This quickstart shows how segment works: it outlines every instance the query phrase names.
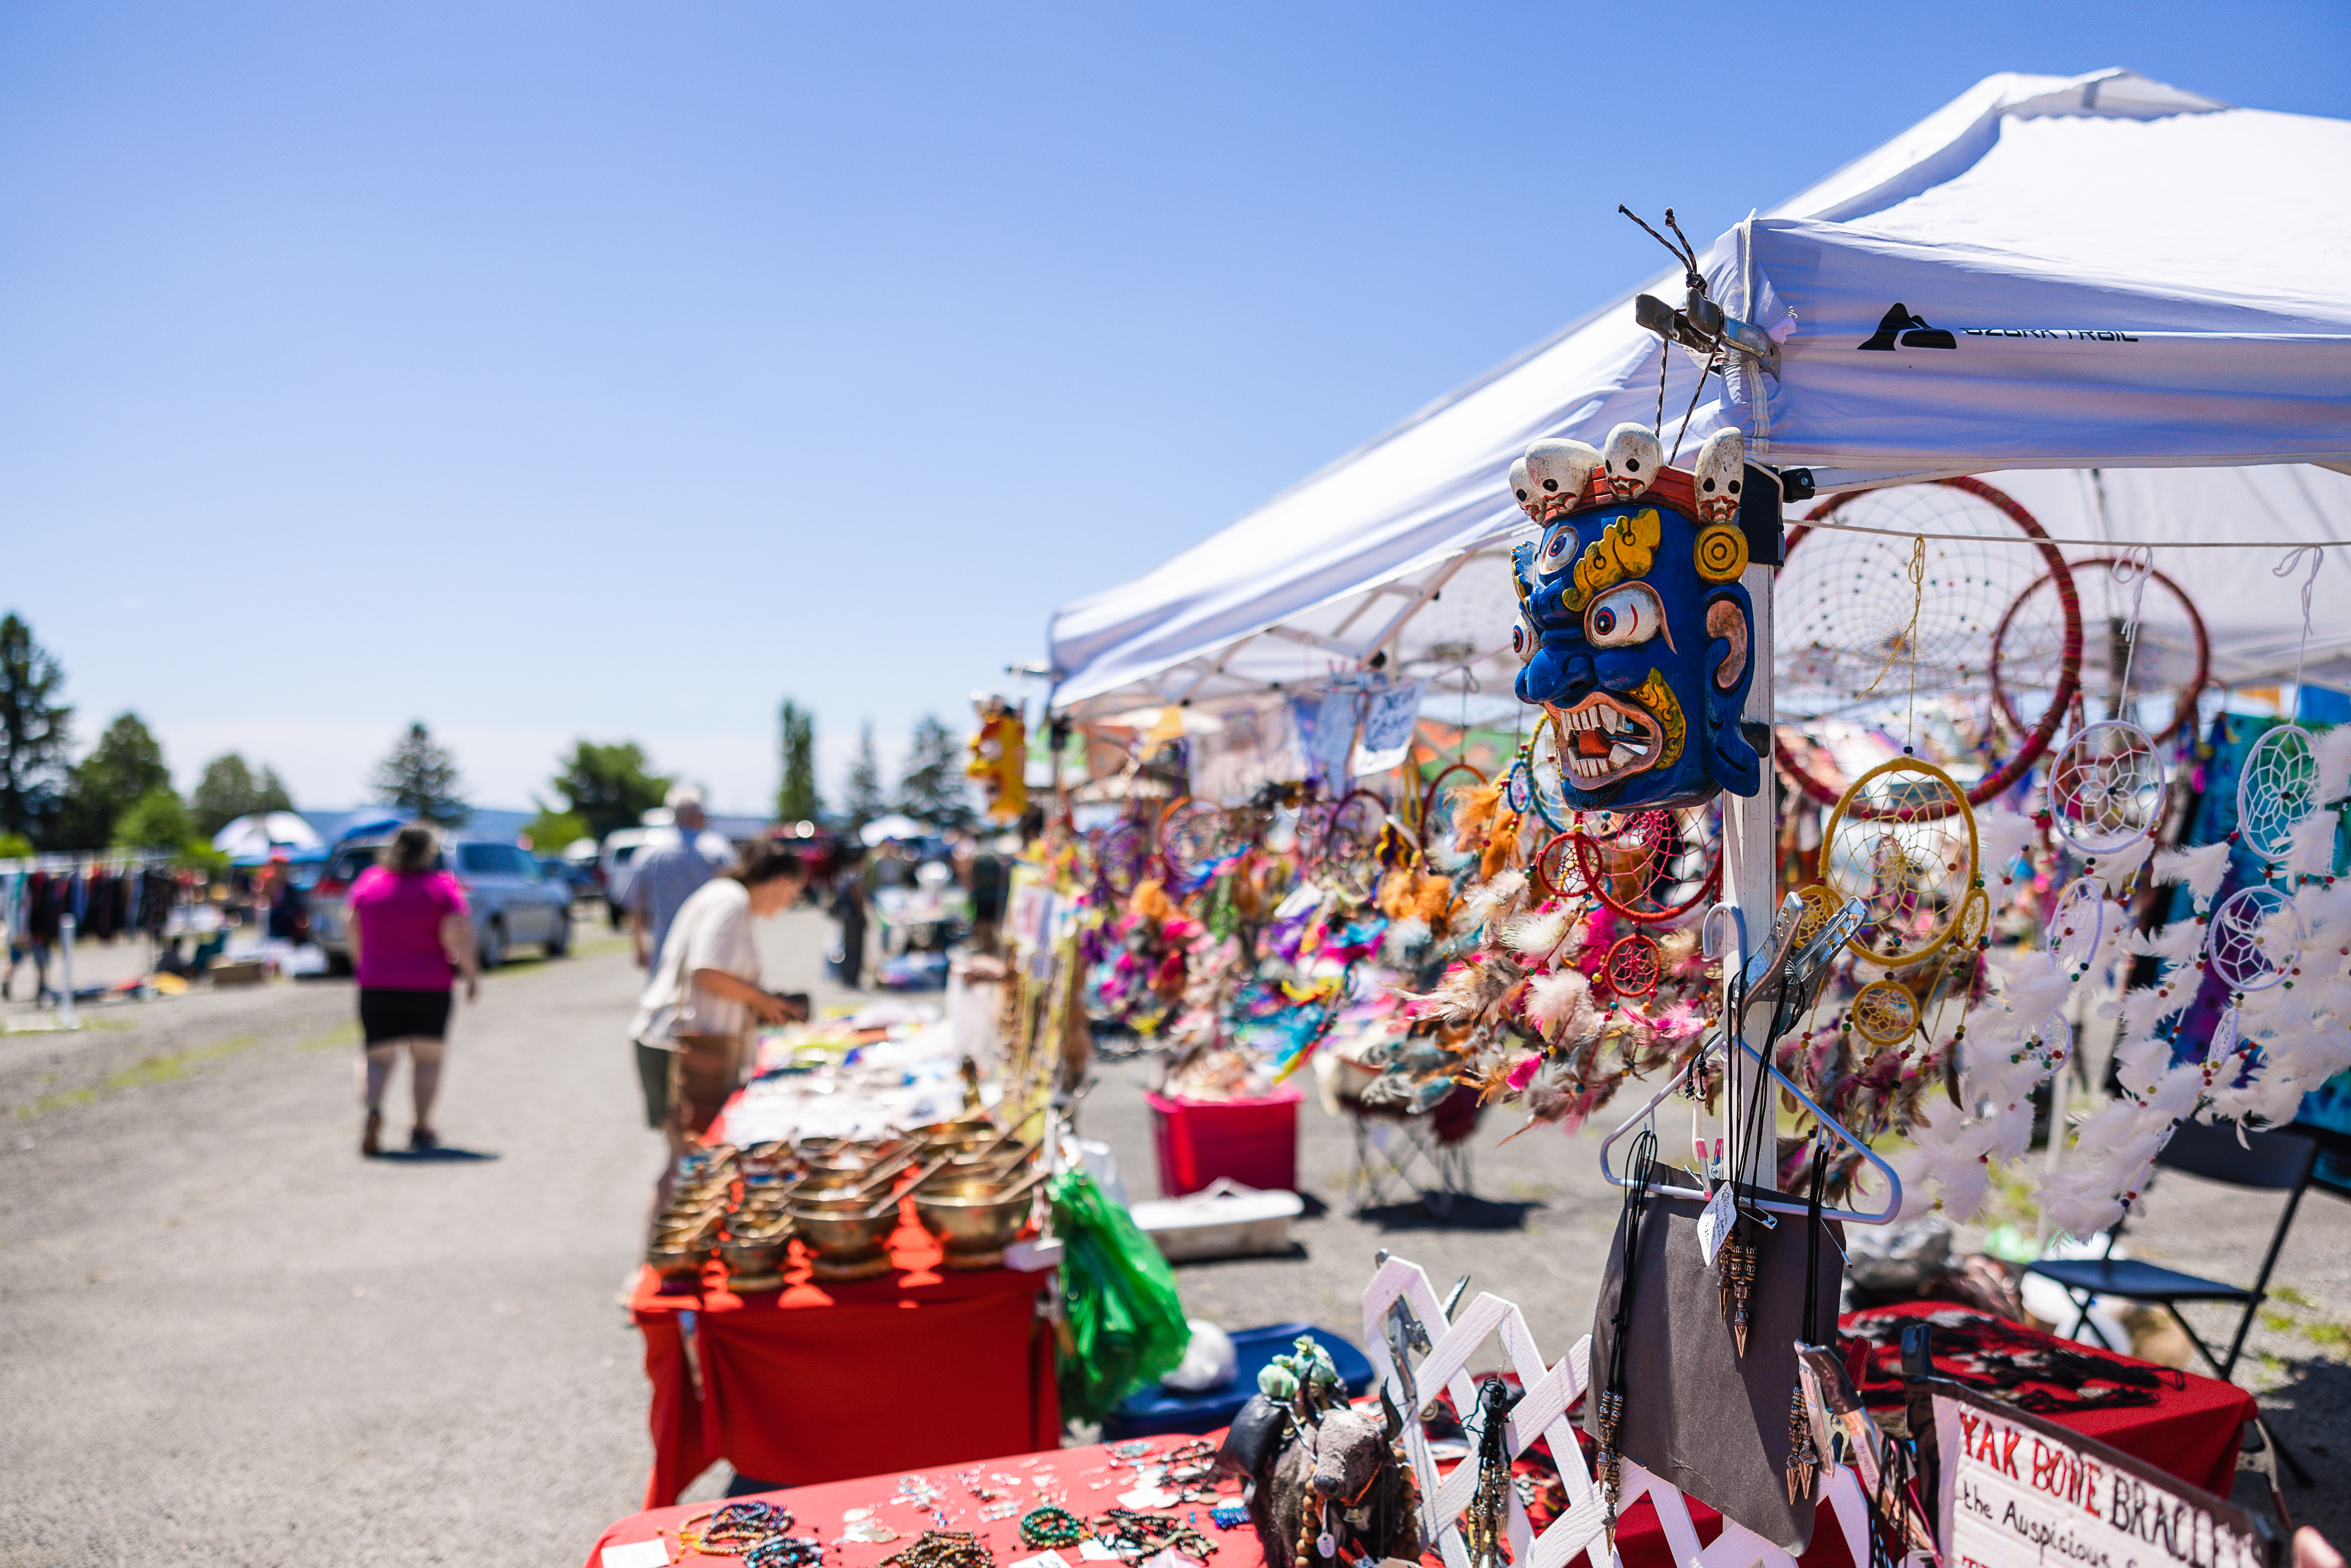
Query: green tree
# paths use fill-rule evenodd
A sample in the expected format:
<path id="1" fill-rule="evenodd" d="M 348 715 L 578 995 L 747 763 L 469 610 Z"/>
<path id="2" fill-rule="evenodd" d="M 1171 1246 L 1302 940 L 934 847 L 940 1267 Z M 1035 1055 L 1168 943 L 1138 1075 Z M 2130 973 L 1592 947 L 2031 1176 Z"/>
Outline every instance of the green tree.
<path id="1" fill-rule="evenodd" d="M 644 811 L 662 804 L 673 779 L 650 771 L 644 750 L 633 741 L 601 745 L 582 739 L 576 742 L 570 756 L 558 758 L 564 769 L 551 782 L 568 803 L 569 811 L 586 821 L 589 835 L 600 840 L 618 829 L 638 826 Z"/>
<path id="2" fill-rule="evenodd" d="M 558 853 L 578 840 L 593 837 L 585 819 L 575 812 L 557 809 L 534 797 L 539 813 L 521 830 L 529 839 L 535 853 Z"/>
<path id="3" fill-rule="evenodd" d="M 64 780 L 72 708 L 61 700 L 65 674 L 56 660 L 35 641 L 29 625 L 13 612 L 0 618 L 0 828 L 41 844 L 55 818 Z"/>
<path id="4" fill-rule="evenodd" d="M 212 759 L 204 767 L 189 801 L 196 832 L 207 840 L 236 818 L 267 811 L 294 810 L 290 794 L 271 768 L 265 766 L 257 778 L 240 754 L 232 752 Z"/>
<path id="5" fill-rule="evenodd" d="M 780 706 L 781 780 L 777 797 L 776 814 L 778 821 L 786 822 L 813 821 L 821 815 L 822 806 L 816 782 L 813 714 L 788 697 Z"/>
<path id="6" fill-rule="evenodd" d="M 461 823 L 470 815 L 470 810 L 458 794 L 460 777 L 451 751 L 434 741 L 424 723 L 414 721 L 378 766 L 371 782 L 380 800 L 432 823 L 452 827 Z"/>
<path id="7" fill-rule="evenodd" d="M 899 784 L 896 805 L 906 815 L 941 829 L 967 827 L 974 819 L 962 742 L 935 716 L 925 715 L 915 721 L 911 737 L 906 768 Z"/>
<path id="8" fill-rule="evenodd" d="M 147 790 L 118 814 L 112 825 L 112 847 L 138 849 L 183 849 L 193 841 L 202 842 L 190 810 L 168 783 Z"/>
<path id="9" fill-rule="evenodd" d="M 122 814 L 156 789 L 171 790 L 172 781 L 160 744 L 135 713 L 124 712 L 110 724 L 88 756 L 71 769 L 59 814 L 56 838 L 62 848 L 94 849 L 116 844 L 115 825 Z M 187 834 L 164 841 L 177 845 Z"/>
<path id="10" fill-rule="evenodd" d="M 0 860 L 15 860 L 30 858 L 37 853 L 37 849 L 30 840 L 20 833 L 10 831 L 0 831 Z"/>
<path id="11" fill-rule="evenodd" d="M 849 772 L 845 794 L 844 820 L 846 830 L 852 833 L 884 813 L 887 808 L 881 779 L 881 772 L 874 747 L 871 722 L 862 726 L 859 749 Z"/>

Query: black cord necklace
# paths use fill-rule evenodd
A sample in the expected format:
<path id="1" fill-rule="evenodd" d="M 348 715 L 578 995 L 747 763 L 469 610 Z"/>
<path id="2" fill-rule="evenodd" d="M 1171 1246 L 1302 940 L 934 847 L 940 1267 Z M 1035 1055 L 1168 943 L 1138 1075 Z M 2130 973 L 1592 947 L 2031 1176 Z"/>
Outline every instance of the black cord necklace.
<path id="1" fill-rule="evenodd" d="M 1815 1136 L 1807 1207 L 1806 1268 L 1802 1314 L 1799 1325 L 1800 1339 L 1806 1345 L 1818 1344 L 1818 1287 L 1820 1240 L 1823 1224 L 1822 1213 L 1829 1145 L 1824 1128 Z M 1817 1471 L 1825 1459 L 1816 1449 L 1803 1396 L 1802 1367 L 1791 1393 L 1789 1417 L 1790 1449 L 1785 1466 L 1790 1503 L 1811 1494 Z"/>
<path id="2" fill-rule="evenodd" d="M 1613 1552 L 1621 1481 L 1621 1457 L 1617 1449 L 1623 1410 L 1627 1349 L 1639 1256 L 1640 1234 L 1658 1145 L 1654 1129 L 1645 1128 L 1636 1139 L 1631 1153 L 1622 1228 L 1625 1241 L 1621 1264 L 1619 1298 L 1612 1321 L 1612 1341 L 1606 1381 L 1597 1402 L 1596 1462 L 1605 1500 L 1604 1530 Z"/>

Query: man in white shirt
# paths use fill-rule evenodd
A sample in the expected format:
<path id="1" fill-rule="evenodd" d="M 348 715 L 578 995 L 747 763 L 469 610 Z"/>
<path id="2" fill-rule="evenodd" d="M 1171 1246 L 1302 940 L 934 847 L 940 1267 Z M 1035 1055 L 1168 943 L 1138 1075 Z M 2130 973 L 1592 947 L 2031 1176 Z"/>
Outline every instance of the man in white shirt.
<path id="1" fill-rule="evenodd" d="M 804 890 L 807 873 L 797 852 L 767 839 L 747 848 L 732 871 L 696 888 L 674 913 L 665 941 L 643 992 L 632 1028 L 649 1126 L 669 1130 L 674 1147 L 683 1147 L 683 1134 L 705 1130 L 739 1075 L 740 1046 L 753 1021 L 778 1022 L 807 1018 L 806 1000 L 764 990 L 751 922 L 788 910 Z"/>

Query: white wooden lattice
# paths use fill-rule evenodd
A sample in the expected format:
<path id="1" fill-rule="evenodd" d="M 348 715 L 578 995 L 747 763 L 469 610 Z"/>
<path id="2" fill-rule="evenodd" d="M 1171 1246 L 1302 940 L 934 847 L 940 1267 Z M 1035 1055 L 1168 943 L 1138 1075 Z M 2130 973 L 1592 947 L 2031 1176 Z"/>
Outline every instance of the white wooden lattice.
<path id="1" fill-rule="evenodd" d="M 1555 1365 L 1544 1363 L 1518 1305 L 1482 1292 L 1450 1323 L 1431 1281 L 1418 1265 L 1392 1256 L 1379 1268 L 1364 1295 L 1364 1340 L 1375 1374 L 1400 1410 L 1407 1402 L 1386 1341 L 1386 1316 L 1392 1303 L 1403 1297 L 1426 1330 L 1432 1348 L 1411 1370 L 1423 1399 L 1433 1399 L 1440 1387 L 1451 1393 L 1456 1411 L 1467 1418 L 1477 1409 L 1475 1385 L 1467 1370 L 1471 1355 L 1490 1337 L 1498 1337 L 1505 1358 L 1525 1390 L 1506 1425 L 1508 1449 L 1513 1458 L 1546 1437 L 1567 1494 L 1568 1509 L 1535 1537 L 1513 1488 L 1509 1500 L 1509 1541 L 1516 1568 L 1563 1568 L 1582 1552 L 1592 1568 L 1622 1568 L 1604 1536 L 1604 1499 L 1585 1464 L 1565 1412 L 1590 1385 L 1590 1335 L 1585 1336 Z M 1718 1540 L 1703 1548 L 1680 1491 L 1625 1459 L 1619 1498 L 1620 1515 L 1645 1494 L 1657 1511 L 1673 1561 L 1683 1568 L 1795 1568 L 1790 1554 L 1726 1516 Z M 1419 1486 L 1423 1538 L 1434 1542 L 1449 1568 L 1470 1568 L 1460 1521 L 1474 1494 L 1478 1468 L 1472 1457 L 1441 1483 L 1420 1423 L 1407 1419 L 1404 1439 Z M 1853 1470 L 1841 1466 L 1827 1470 L 1820 1481 L 1855 1563 L 1867 1563 L 1865 1502 Z"/>

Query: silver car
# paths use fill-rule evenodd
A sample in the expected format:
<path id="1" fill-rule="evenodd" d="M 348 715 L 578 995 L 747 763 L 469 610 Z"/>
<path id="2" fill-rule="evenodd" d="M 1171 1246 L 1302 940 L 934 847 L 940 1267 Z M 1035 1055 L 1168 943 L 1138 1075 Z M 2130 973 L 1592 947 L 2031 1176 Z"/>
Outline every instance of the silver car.
<path id="1" fill-rule="evenodd" d="M 548 877 L 533 855 L 510 843 L 455 838 L 444 842 L 439 869 L 453 871 L 466 894 L 484 969 L 497 967 L 513 944 L 539 944 L 549 957 L 562 956 L 568 950 L 570 936 L 570 887 L 564 880 Z M 327 954 L 333 973 L 348 973 L 350 966 L 345 900 L 350 883 L 376 860 L 385 838 L 350 841 L 334 847 L 311 897 L 312 937 Z"/>

